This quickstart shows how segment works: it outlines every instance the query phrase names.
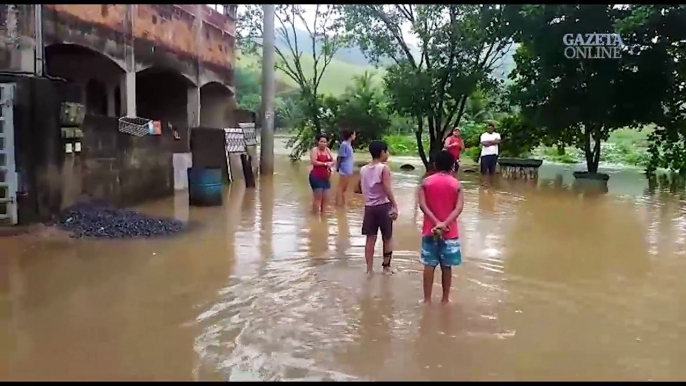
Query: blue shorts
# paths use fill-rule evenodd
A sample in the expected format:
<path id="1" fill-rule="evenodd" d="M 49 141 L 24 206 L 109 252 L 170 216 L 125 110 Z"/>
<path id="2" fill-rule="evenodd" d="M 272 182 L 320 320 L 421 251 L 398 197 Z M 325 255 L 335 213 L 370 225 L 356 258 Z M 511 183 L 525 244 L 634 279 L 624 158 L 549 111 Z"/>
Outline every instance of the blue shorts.
<path id="1" fill-rule="evenodd" d="M 313 190 L 327 190 L 331 188 L 331 184 L 329 179 L 314 177 L 310 174 L 309 177 L 309 182 L 312 189 Z"/>
<path id="2" fill-rule="evenodd" d="M 435 267 L 440 264 L 443 267 L 449 267 L 456 266 L 461 264 L 461 245 L 458 238 L 452 239 L 441 239 L 435 240 L 433 236 L 422 236 L 421 247 L 420 260 L 425 266 Z"/>

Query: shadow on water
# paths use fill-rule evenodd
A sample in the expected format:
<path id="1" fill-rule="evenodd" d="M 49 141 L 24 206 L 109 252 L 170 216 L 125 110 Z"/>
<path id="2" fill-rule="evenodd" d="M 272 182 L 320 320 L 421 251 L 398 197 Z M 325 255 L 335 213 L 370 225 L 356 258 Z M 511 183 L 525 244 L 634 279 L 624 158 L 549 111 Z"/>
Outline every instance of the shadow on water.
<path id="1" fill-rule="evenodd" d="M 361 235 L 362 198 L 351 193 L 348 209 L 332 209 L 316 217 L 309 212 L 308 165 L 288 162 L 280 157 L 275 176 L 261 178 L 255 191 L 236 184 L 227 189 L 222 208 L 188 208 L 186 194 L 140 206 L 140 210 L 199 223 L 203 226 L 167 240 L 76 240 L 25 235 L 0 241 L 0 379 L 165 380 L 638 380 L 672 380 L 685 378 L 686 322 L 680 304 L 686 301 L 686 260 L 686 203 L 662 190 L 648 191 L 640 173 L 613 170 L 608 194 L 591 196 L 573 191 L 570 168 L 545 166 L 539 183 L 499 180 L 484 184 L 475 174 L 461 174 L 466 207 L 459 221 L 464 263 L 454 270 L 453 305 L 421 305 L 421 267 L 417 260 L 422 216 L 415 197 L 421 171 L 393 172 L 400 216 L 395 225 L 394 276 L 364 275 L 364 239 Z M 379 272 L 381 261 L 379 244 L 374 268 Z"/>

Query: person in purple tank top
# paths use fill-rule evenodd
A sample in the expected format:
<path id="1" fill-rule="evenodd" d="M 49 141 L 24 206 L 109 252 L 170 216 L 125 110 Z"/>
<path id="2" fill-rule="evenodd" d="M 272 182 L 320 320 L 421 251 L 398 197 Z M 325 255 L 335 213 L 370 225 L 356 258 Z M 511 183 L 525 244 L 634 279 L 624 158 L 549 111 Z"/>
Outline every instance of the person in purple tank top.
<path id="1" fill-rule="evenodd" d="M 365 204 L 362 228 L 362 234 L 366 236 L 365 252 L 366 266 L 366 272 L 371 274 L 373 267 L 373 260 L 374 250 L 379 230 L 381 231 L 383 246 L 383 261 L 382 266 L 385 273 L 392 273 L 390 266 L 393 248 L 392 243 L 393 222 L 397 217 L 398 213 L 397 206 L 391 187 L 391 175 L 389 167 L 385 164 L 389 156 L 387 143 L 381 141 L 372 141 L 369 146 L 369 150 L 372 157 L 372 161 L 360 169 L 360 186 Z"/>

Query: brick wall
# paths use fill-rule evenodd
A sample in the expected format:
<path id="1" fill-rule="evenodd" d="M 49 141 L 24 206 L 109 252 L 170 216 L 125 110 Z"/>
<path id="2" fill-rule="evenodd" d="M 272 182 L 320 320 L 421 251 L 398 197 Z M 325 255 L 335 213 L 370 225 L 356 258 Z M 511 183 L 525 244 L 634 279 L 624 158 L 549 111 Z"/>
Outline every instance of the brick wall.
<path id="1" fill-rule="evenodd" d="M 119 132 L 117 118 L 88 115 L 82 126 L 84 136 L 82 156 L 83 160 L 82 193 L 92 198 L 106 201 L 116 205 L 133 205 L 151 199 L 163 197 L 173 194 L 173 181 L 172 146 L 174 139 L 169 131 L 163 131 L 163 135 L 153 136 L 135 137 Z"/>

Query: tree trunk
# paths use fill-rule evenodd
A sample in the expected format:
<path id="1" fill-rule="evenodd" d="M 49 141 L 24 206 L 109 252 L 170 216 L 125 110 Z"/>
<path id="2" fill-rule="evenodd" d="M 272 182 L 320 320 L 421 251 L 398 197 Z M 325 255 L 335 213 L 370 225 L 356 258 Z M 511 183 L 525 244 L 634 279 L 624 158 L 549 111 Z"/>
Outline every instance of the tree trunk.
<path id="1" fill-rule="evenodd" d="M 426 156 L 425 150 L 423 146 L 422 136 L 423 130 L 423 117 L 417 117 L 417 130 L 415 130 L 415 136 L 417 143 L 417 147 L 419 155 L 426 169 L 428 172 L 430 164 Z"/>
<path id="2" fill-rule="evenodd" d="M 557 144 L 557 153 L 559 156 L 563 156 L 566 153 L 564 144 Z"/>
<path id="3" fill-rule="evenodd" d="M 316 130 L 316 134 L 321 136 L 322 132 L 321 123 L 319 115 L 319 107 L 317 101 L 315 97 L 311 97 L 310 100 L 309 107 L 310 105 L 309 111 L 310 109 L 310 116 L 312 119 L 313 124 Z"/>
<path id="4" fill-rule="evenodd" d="M 599 164 L 601 152 L 601 129 L 603 128 L 598 127 L 594 127 L 593 133 L 594 141 L 593 160 L 592 167 L 593 173 L 597 173 L 598 171 Z"/>
<path id="5" fill-rule="evenodd" d="M 600 132 L 600 128 L 594 127 L 590 127 L 586 126 L 584 129 L 584 152 L 586 160 L 587 165 L 587 169 L 589 173 L 597 173 L 598 171 L 600 156 L 601 149 Z M 591 141 L 593 141 L 593 147 L 591 147 Z"/>

